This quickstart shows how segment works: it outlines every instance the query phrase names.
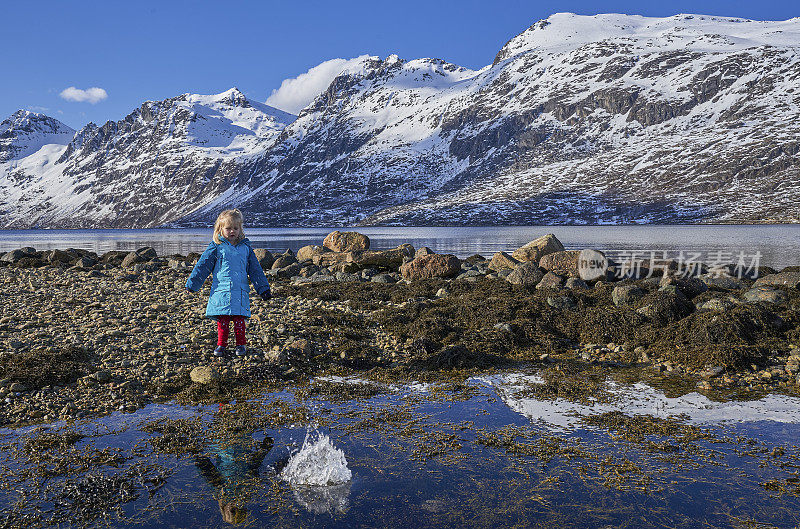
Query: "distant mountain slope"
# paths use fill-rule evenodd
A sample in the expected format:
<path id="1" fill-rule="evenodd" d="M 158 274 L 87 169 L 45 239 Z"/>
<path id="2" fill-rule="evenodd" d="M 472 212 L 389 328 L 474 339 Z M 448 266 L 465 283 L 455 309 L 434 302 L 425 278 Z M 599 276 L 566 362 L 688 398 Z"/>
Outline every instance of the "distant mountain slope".
<path id="1" fill-rule="evenodd" d="M 228 193 L 247 182 L 251 176 L 252 158 L 263 153 L 295 116 L 248 99 L 236 88 L 213 96 L 185 94 L 165 101 L 147 102 L 119 122 L 109 122 L 100 127 L 91 123 L 76 133 L 55 160 L 51 157 L 38 169 L 25 169 L 31 178 L 27 191 L 3 217 L 3 224 L 25 224 L 27 218 L 34 225 L 66 227 L 131 227 L 160 225 L 171 221 L 207 202 Z M 0 172 L 0 190 L 4 183 Z"/>
<path id="2" fill-rule="evenodd" d="M 504 45 L 491 65 L 475 72 L 437 59 L 364 58 L 353 62 L 297 118 L 248 100 L 236 89 L 217 96 L 182 96 L 162 102 L 148 102 L 121 122 L 83 128 L 57 158 L 41 165 L 17 163 L 15 182 L 29 181 L 38 191 L 15 204 L 4 202 L 0 224 L 138 226 L 206 224 L 224 207 L 239 206 L 255 225 L 627 223 L 660 222 L 800 222 L 800 19 L 766 22 L 692 15 L 657 18 L 621 15 L 581 16 L 561 13 L 539 22 Z M 0 190 L 11 181 L 0 164 Z"/>

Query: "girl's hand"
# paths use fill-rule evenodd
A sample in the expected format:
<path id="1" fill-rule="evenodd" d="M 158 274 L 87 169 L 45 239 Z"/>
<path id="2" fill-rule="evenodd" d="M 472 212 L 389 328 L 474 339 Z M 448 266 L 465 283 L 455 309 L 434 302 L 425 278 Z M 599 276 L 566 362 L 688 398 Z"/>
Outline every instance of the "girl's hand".
<path id="1" fill-rule="evenodd" d="M 271 292 L 269 289 L 261 294 L 261 297 L 263 301 L 267 301 L 271 299 L 272 297 Z"/>

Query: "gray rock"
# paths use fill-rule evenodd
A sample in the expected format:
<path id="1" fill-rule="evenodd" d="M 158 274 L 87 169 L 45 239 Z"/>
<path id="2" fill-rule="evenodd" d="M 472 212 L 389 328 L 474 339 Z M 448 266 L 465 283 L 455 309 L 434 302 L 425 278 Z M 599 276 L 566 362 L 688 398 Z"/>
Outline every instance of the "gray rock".
<path id="1" fill-rule="evenodd" d="M 535 286 L 541 281 L 545 274 L 541 271 L 536 263 L 532 261 L 526 261 L 516 266 L 505 278 L 511 284 L 527 286 Z"/>
<path id="2" fill-rule="evenodd" d="M 275 258 L 269 250 L 264 248 L 254 248 L 253 251 L 263 270 L 269 270 L 274 262 Z"/>
<path id="3" fill-rule="evenodd" d="M 579 278 L 568 278 L 565 283 L 565 288 L 573 290 L 589 289 L 589 285 L 583 280 Z"/>
<path id="4" fill-rule="evenodd" d="M 568 296 L 557 296 L 553 297 L 548 297 L 546 301 L 548 305 L 559 310 L 573 310 L 577 308 L 577 303 L 573 299 Z"/>
<path id="5" fill-rule="evenodd" d="M 298 260 L 292 255 L 283 254 L 277 257 L 273 262 L 271 267 L 273 270 L 277 270 L 282 269 L 290 265 L 298 263 Z M 298 267 L 299 272 L 300 267 Z"/>
<path id="6" fill-rule="evenodd" d="M 707 285 L 709 289 L 722 290 L 736 290 L 742 288 L 744 285 L 740 279 L 726 274 L 714 275 L 705 274 L 698 277 Z"/>
<path id="7" fill-rule="evenodd" d="M 640 299 L 644 297 L 648 292 L 636 285 L 620 285 L 613 288 L 612 293 L 612 301 L 616 306 L 633 304 Z"/>
<path id="8" fill-rule="evenodd" d="M 294 276 L 299 275 L 302 267 L 297 261 L 281 268 L 277 270 L 277 276 L 281 278 L 290 278 Z"/>
<path id="9" fill-rule="evenodd" d="M 734 299 L 730 298 L 714 298 L 705 302 L 698 307 L 699 309 L 716 311 L 721 312 L 729 310 L 737 305 L 738 301 Z"/>
<path id="10" fill-rule="evenodd" d="M 800 271 L 783 271 L 778 273 L 766 275 L 757 279 L 754 284 L 754 287 L 769 286 L 784 286 L 792 288 L 800 288 Z"/>
<path id="11" fill-rule="evenodd" d="M 784 303 L 788 301 L 788 296 L 785 291 L 779 289 L 766 286 L 758 286 L 751 289 L 744 293 L 743 298 L 745 301 L 753 303 L 756 302 L 763 302 L 775 304 Z"/>
<path id="12" fill-rule="evenodd" d="M 379 274 L 372 277 L 370 281 L 375 283 L 390 284 L 396 283 L 397 279 L 393 275 L 383 273 L 385 274 Z"/>
<path id="13" fill-rule="evenodd" d="M 343 272 L 339 271 L 335 275 L 336 280 L 340 282 L 360 282 L 361 280 L 360 275 L 353 273 Z"/>

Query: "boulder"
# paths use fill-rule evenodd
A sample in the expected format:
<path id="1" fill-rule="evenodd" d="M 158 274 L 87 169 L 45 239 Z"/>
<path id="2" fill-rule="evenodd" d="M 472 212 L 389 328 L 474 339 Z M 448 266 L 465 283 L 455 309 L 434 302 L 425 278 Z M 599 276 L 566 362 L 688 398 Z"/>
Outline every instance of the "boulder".
<path id="1" fill-rule="evenodd" d="M 493 270 L 498 272 L 505 269 L 514 269 L 519 263 L 519 261 L 508 254 L 504 252 L 496 252 L 493 256 L 489 265 L 489 269 Z"/>
<path id="2" fill-rule="evenodd" d="M 546 298 L 546 302 L 549 306 L 559 310 L 575 310 L 577 307 L 577 303 L 573 299 L 568 296 L 554 296 Z"/>
<path id="3" fill-rule="evenodd" d="M 55 249 L 45 253 L 45 258 L 50 264 L 57 263 L 68 263 L 74 260 L 74 256 L 68 253 L 57 249 Z"/>
<path id="4" fill-rule="evenodd" d="M 456 256 L 448 254 L 431 254 L 422 256 L 402 265 L 400 271 L 403 278 L 409 280 L 414 280 L 430 278 L 446 278 L 456 276 L 460 271 L 461 262 Z"/>
<path id="5" fill-rule="evenodd" d="M 100 259 L 101 262 L 118 266 L 120 265 L 129 252 L 122 251 L 116 250 L 105 252 Z M 71 253 L 68 250 L 67 253 Z"/>
<path id="6" fill-rule="evenodd" d="M 726 298 L 713 298 L 701 304 L 698 308 L 704 310 L 710 310 L 719 312 L 723 312 L 731 309 L 741 302 L 739 302 L 736 300 L 728 297 Z"/>
<path id="7" fill-rule="evenodd" d="M 547 272 L 543 277 L 539 283 L 537 284 L 536 288 L 540 290 L 545 289 L 562 289 L 564 282 L 564 278 L 552 272 Z"/>
<path id="8" fill-rule="evenodd" d="M 197 366 L 190 371 L 190 378 L 192 382 L 200 384 L 208 384 L 219 379 L 219 373 L 214 367 L 208 366 Z"/>
<path id="9" fill-rule="evenodd" d="M 513 270 L 505 279 L 511 284 L 527 286 L 536 286 L 542 279 L 544 275 L 534 261 L 527 261 L 519 264 Z"/>
<path id="10" fill-rule="evenodd" d="M 405 258 L 410 258 L 416 256 L 413 246 L 409 245 L 403 245 L 394 249 L 378 251 L 369 250 L 349 252 L 347 261 L 357 264 L 361 268 L 368 268 L 372 267 L 382 269 L 388 269 L 397 270 L 404 262 Z M 434 254 L 425 254 L 428 255 L 436 255 Z"/>
<path id="11" fill-rule="evenodd" d="M 302 267 L 299 263 L 294 262 L 282 267 L 277 269 L 273 268 L 277 273 L 276 275 L 281 278 L 291 278 L 300 274 Z"/>
<path id="12" fill-rule="evenodd" d="M 427 247 L 422 247 L 418 249 L 417 249 L 414 255 L 415 259 L 417 257 L 421 257 L 427 255 L 435 254 L 435 252 L 429 248 Z"/>
<path id="13" fill-rule="evenodd" d="M 637 312 L 647 317 L 657 326 L 664 326 L 672 322 L 677 321 L 687 316 L 693 312 L 694 306 L 681 293 L 659 292 L 654 293 L 647 304 L 638 309 Z"/>
<path id="14" fill-rule="evenodd" d="M 578 274 L 582 280 L 590 281 L 605 277 L 609 266 L 609 262 L 604 253 L 591 249 L 582 249 L 578 256 Z"/>
<path id="15" fill-rule="evenodd" d="M 742 288 L 744 286 L 742 280 L 727 274 L 705 274 L 698 277 L 698 279 L 704 282 L 709 289 L 722 290 L 734 290 Z"/>
<path id="16" fill-rule="evenodd" d="M 791 270 L 787 271 L 783 271 L 775 274 L 771 274 L 760 277 L 756 280 L 753 286 L 755 287 L 770 286 L 786 286 L 790 288 L 800 288 L 800 271 L 794 271 Z"/>
<path id="17" fill-rule="evenodd" d="M 323 246 L 313 245 L 308 245 L 303 247 L 298 250 L 296 256 L 297 260 L 301 262 L 306 261 L 313 261 L 315 256 L 324 253 L 331 251 Z"/>
<path id="18" fill-rule="evenodd" d="M 15 263 L 24 258 L 30 257 L 31 255 L 27 253 L 20 249 L 16 249 L 11 251 L 4 254 L 0 259 L 5 262 L 11 263 Z"/>
<path id="19" fill-rule="evenodd" d="M 136 264 L 146 262 L 157 257 L 156 251 L 151 247 L 144 247 L 132 252 L 128 253 L 122 262 L 122 267 L 131 267 Z"/>
<path id="20" fill-rule="evenodd" d="M 612 291 L 612 298 L 613 302 L 616 306 L 633 304 L 647 294 L 647 291 L 636 285 L 618 285 Z"/>
<path id="21" fill-rule="evenodd" d="M 589 285 L 583 280 L 579 278 L 568 278 L 565 283 L 565 288 L 570 289 L 588 289 Z"/>
<path id="22" fill-rule="evenodd" d="M 788 300 L 788 296 L 786 292 L 777 288 L 766 286 L 756 286 L 744 293 L 743 298 L 745 301 L 753 303 L 757 302 L 776 303 L 783 303 Z"/>
<path id="23" fill-rule="evenodd" d="M 326 236 L 323 242 L 323 246 L 334 252 L 346 252 L 360 250 L 368 250 L 370 246 L 370 241 L 367 236 L 356 232 L 346 232 L 334 231 Z"/>
<path id="24" fill-rule="evenodd" d="M 272 264 L 271 269 L 275 270 L 279 270 L 288 267 L 289 265 L 296 264 L 298 261 L 293 255 L 283 254 L 276 258 Z M 300 268 L 298 265 L 298 272 Z"/>
<path id="25" fill-rule="evenodd" d="M 269 250 L 265 248 L 254 248 L 253 251 L 263 270 L 269 270 L 272 266 L 274 262 L 275 258 Z"/>
<path id="26" fill-rule="evenodd" d="M 707 291 L 708 289 L 708 285 L 700 279 L 696 277 L 681 278 L 673 276 L 664 276 L 659 283 L 660 290 L 676 290 L 688 298 L 691 299 L 698 295 Z M 671 285 L 675 289 L 668 289 Z"/>
<path id="27" fill-rule="evenodd" d="M 534 240 L 519 248 L 512 253 L 512 257 L 520 262 L 529 261 L 538 262 L 545 255 L 564 250 L 564 247 L 554 234 L 548 234 Z"/>
<path id="28" fill-rule="evenodd" d="M 388 284 L 392 284 L 397 282 L 395 275 L 389 274 L 384 273 L 380 274 L 374 276 L 369 280 L 374 283 Z"/>
<path id="29" fill-rule="evenodd" d="M 574 250 L 565 250 L 548 254 L 542 257 L 539 262 L 539 266 L 543 269 L 565 277 L 580 277 L 579 268 L 579 257 L 582 251 Z"/>

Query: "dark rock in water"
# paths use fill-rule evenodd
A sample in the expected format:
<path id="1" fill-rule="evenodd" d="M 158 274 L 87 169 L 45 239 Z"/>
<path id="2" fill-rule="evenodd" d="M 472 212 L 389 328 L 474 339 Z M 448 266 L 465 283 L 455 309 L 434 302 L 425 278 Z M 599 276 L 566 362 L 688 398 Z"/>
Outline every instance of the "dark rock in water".
<path id="1" fill-rule="evenodd" d="M 535 286 L 541 281 L 545 274 L 541 271 L 536 263 L 532 261 L 529 261 L 518 264 L 505 278 L 511 284 L 527 286 Z"/>
<path id="2" fill-rule="evenodd" d="M 434 278 L 447 278 L 455 276 L 459 273 L 461 265 L 460 261 L 456 256 L 448 254 L 433 254 L 417 258 L 401 266 L 400 271 L 404 279 L 411 280 Z"/>
<path id="3" fill-rule="evenodd" d="M 678 293 L 663 292 L 659 291 L 654 293 L 650 296 L 649 303 L 636 310 L 638 313 L 643 315 L 650 319 L 655 326 L 663 326 L 686 317 L 693 312 L 694 306 L 682 294 Z"/>
<path id="4" fill-rule="evenodd" d="M 766 275 L 757 279 L 754 284 L 754 287 L 771 286 L 785 286 L 791 288 L 800 288 L 800 271 L 789 270 L 785 270 L 779 273 Z"/>
<path id="5" fill-rule="evenodd" d="M 776 303 L 778 304 L 788 302 L 788 296 L 785 291 L 779 289 L 766 286 L 757 286 L 744 293 L 743 298 L 744 299 L 749 302 L 757 302 Z"/>
<path id="6" fill-rule="evenodd" d="M 671 276 L 667 276 L 662 278 L 659 283 L 660 289 L 668 289 L 665 287 L 673 287 L 687 298 L 691 299 L 700 294 L 708 290 L 708 286 L 701 280 L 695 277 L 686 278 L 682 278 Z"/>
<path id="7" fill-rule="evenodd" d="M 558 240 L 554 234 L 548 234 L 534 240 L 519 248 L 512 253 L 513 258 L 521 262 L 532 261 L 538 264 L 539 260 L 545 255 L 564 250 L 563 244 Z"/>
<path id="8" fill-rule="evenodd" d="M 647 291 L 636 285 L 620 285 L 613 288 L 612 293 L 612 301 L 616 306 L 633 304 L 647 294 Z"/>
<path id="9" fill-rule="evenodd" d="M 370 241 L 367 236 L 356 232 L 346 232 L 334 231 L 326 236 L 323 242 L 323 246 L 335 252 L 347 252 L 359 250 L 368 250 L 370 247 Z"/>
<path id="10" fill-rule="evenodd" d="M 564 278 L 552 272 L 548 272 L 548 273 L 544 275 L 540 282 L 537 284 L 536 288 L 540 290 L 543 289 L 559 289 L 563 287 L 564 282 Z"/>
<path id="11" fill-rule="evenodd" d="M 493 256 L 489 265 L 489 269 L 499 272 L 499 271 L 507 269 L 514 269 L 519 263 L 519 261 L 515 259 L 507 253 L 503 252 L 496 252 Z"/>
<path id="12" fill-rule="evenodd" d="M 701 276 L 698 278 L 706 284 L 709 289 L 724 290 L 736 290 L 741 288 L 744 286 L 741 280 L 728 274 L 712 275 L 707 274 Z"/>
<path id="13" fill-rule="evenodd" d="M 293 256 L 284 254 L 276 258 L 272 264 L 271 268 L 275 270 L 282 269 L 290 265 L 298 263 L 298 260 Z M 298 267 L 299 272 L 300 267 Z"/>
<path id="14" fill-rule="evenodd" d="M 573 299 L 568 296 L 557 296 L 555 297 L 548 297 L 546 301 L 547 304 L 552 307 L 561 310 L 575 310 L 577 307 L 577 303 Z"/>

